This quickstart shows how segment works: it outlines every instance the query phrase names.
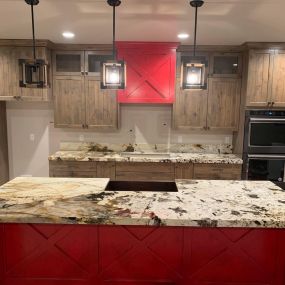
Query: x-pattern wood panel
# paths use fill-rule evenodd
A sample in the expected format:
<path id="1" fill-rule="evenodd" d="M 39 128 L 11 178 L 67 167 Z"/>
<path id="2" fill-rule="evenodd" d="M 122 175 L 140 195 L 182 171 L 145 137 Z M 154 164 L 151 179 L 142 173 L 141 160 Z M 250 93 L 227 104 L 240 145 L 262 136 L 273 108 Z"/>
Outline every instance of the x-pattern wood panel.
<path id="1" fill-rule="evenodd" d="M 157 227 L 70 225 L 61 226 L 49 225 L 1 224 L 0 229 L 0 285 L 7 285 L 285 285 L 285 230 L 231 229 L 216 229 L 172 227 L 155 228 Z"/>
<path id="2" fill-rule="evenodd" d="M 139 46 L 135 49 L 133 48 L 131 43 L 128 48 L 124 47 L 118 49 L 118 58 L 127 62 L 127 86 L 125 90 L 119 90 L 118 93 L 119 103 L 174 103 L 175 87 L 176 59 L 176 53 L 172 46 L 154 45 L 152 49 L 152 44 Z"/>

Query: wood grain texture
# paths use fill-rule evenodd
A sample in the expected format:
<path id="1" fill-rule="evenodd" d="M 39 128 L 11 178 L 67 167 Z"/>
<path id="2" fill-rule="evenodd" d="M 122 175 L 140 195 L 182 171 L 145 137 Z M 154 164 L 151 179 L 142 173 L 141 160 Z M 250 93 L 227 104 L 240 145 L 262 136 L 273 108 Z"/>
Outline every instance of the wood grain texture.
<path id="1" fill-rule="evenodd" d="M 97 129 L 118 129 L 118 109 L 117 96 L 116 91 L 112 90 L 100 90 L 100 79 L 97 77 L 86 76 L 85 79 L 86 108 L 86 123 L 88 126 L 88 128 Z"/>
<path id="2" fill-rule="evenodd" d="M 182 90 L 180 86 L 180 78 L 177 78 L 176 87 L 176 99 L 173 106 L 173 127 L 176 129 L 187 129 L 200 130 L 206 128 L 207 118 L 207 104 L 208 90 Z"/>
<path id="3" fill-rule="evenodd" d="M 54 76 L 54 85 L 53 87 L 55 99 L 54 104 L 55 127 L 62 128 L 82 128 L 82 125 L 85 124 L 85 106 L 84 83 L 84 77 L 80 76 Z"/>
<path id="4" fill-rule="evenodd" d="M 242 166 L 241 165 L 221 164 L 194 164 L 194 171 L 193 178 L 195 179 L 216 180 L 240 180 L 241 178 L 241 170 Z"/>
<path id="5" fill-rule="evenodd" d="M 176 164 L 175 165 L 175 179 L 193 179 L 193 170 L 194 168 L 192 163 L 178 163 Z"/>
<path id="6" fill-rule="evenodd" d="M 98 162 L 97 165 L 97 177 L 100 178 L 110 178 L 111 180 L 115 180 L 116 178 L 116 166 L 115 162 Z"/>
<path id="7" fill-rule="evenodd" d="M 32 48 L 30 47 L 12 47 L 0 46 L 0 81 L 1 85 L 0 96 L 0 100 L 11 101 L 11 100 L 30 101 L 51 101 L 51 88 L 23 88 L 19 87 L 19 59 L 30 59 L 33 57 Z M 41 47 L 37 47 L 36 52 L 37 58 L 43 59 L 50 64 L 50 52 L 47 48 Z"/>
<path id="8" fill-rule="evenodd" d="M 241 80 L 233 78 L 210 78 L 209 81 L 208 111 L 207 124 L 208 128 L 215 130 L 215 129 L 235 131 L 238 130 L 238 122 L 240 101 L 241 89 Z"/>
<path id="9" fill-rule="evenodd" d="M 0 185 L 4 184 L 5 183 L 9 180 L 9 169 L 8 150 L 7 131 L 6 110 L 6 103 L 4 102 L 0 102 Z"/>
<path id="10" fill-rule="evenodd" d="M 284 81 L 285 75 L 285 51 L 283 50 L 279 50 L 274 54 L 272 72 L 271 70 L 270 77 L 271 81 L 272 79 L 271 91 L 269 95 L 270 99 L 271 100 L 269 101 L 274 103 L 273 107 L 285 107 L 285 79 Z"/>
<path id="11" fill-rule="evenodd" d="M 248 74 L 247 81 L 247 107 L 263 107 L 268 106 L 268 102 L 270 101 L 270 76 L 269 78 L 270 72 L 270 66 L 272 63 L 273 57 L 274 55 L 268 50 L 253 50 L 249 52 Z"/>

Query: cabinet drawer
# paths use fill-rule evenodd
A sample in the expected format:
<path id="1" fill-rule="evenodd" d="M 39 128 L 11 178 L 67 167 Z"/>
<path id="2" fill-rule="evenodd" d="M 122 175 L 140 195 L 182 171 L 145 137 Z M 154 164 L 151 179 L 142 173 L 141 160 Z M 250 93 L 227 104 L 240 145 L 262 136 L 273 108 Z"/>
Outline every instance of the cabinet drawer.
<path id="1" fill-rule="evenodd" d="M 165 172 L 163 173 L 170 172 L 174 172 L 174 165 L 171 163 L 149 163 L 133 162 L 135 163 L 129 162 L 125 162 L 127 163 L 117 163 L 116 166 L 116 171 L 119 172 L 151 172 L 158 173 Z"/>
<path id="2" fill-rule="evenodd" d="M 84 171 L 82 172 L 89 171 L 96 172 L 97 163 L 92 161 L 50 161 L 49 165 L 51 170 L 54 172 L 57 171 Z"/>
<path id="3" fill-rule="evenodd" d="M 67 177 L 84 178 L 96 178 L 97 176 L 96 172 L 91 172 L 93 171 L 88 172 L 82 171 L 54 171 L 50 172 L 50 177 Z"/>
<path id="4" fill-rule="evenodd" d="M 240 180 L 241 178 L 241 165 L 221 164 L 195 164 L 194 167 L 194 179 L 217 180 Z"/>
<path id="5" fill-rule="evenodd" d="M 121 181 L 174 181 L 175 177 L 174 172 L 164 172 L 158 173 L 160 172 L 116 172 L 116 180 Z"/>

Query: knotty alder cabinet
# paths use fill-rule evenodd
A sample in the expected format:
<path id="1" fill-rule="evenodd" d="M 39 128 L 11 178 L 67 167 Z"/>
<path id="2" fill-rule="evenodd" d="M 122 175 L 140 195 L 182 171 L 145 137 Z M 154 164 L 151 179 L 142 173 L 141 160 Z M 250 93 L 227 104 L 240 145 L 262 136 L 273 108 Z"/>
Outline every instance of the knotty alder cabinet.
<path id="1" fill-rule="evenodd" d="M 173 106 L 173 125 L 175 129 L 222 130 L 236 131 L 238 128 L 238 121 L 240 101 L 241 91 L 241 74 L 240 72 L 241 58 L 240 54 L 230 53 L 216 53 L 210 57 L 210 71 L 208 81 L 208 86 L 207 90 L 182 90 L 180 84 L 180 76 L 179 72 L 176 85 L 176 101 Z"/>
<path id="2" fill-rule="evenodd" d="M 92 178 L 96 177 L 101 178 L 110 178 L 111 180 L 124 181 L 172 181 L 175 179 L 191 179 L 236 180 L 241 180 L 241 165 L 221 164 L 203 164 L 181 163 L 159 163 L 127 162 L 97 162 L 87 161 L 83 162 L 77 161 L 50 161 L 50 177 L 79 177 Z"/>
<path id="3" fill-rule="evenodd" d="M 53 53 L 54 79 L 54 92 L 55 100 L 54 104 L 55 114 L 55 127 L 64 128 L 74 128 L 113 129 L 118 128 L 118 108 L 116 91 L 110 90 L 100 90 L 100 62 L 111 58 L 110 51 L 105 51 L 91 52 L 85 51 L 58 51 Z"/>
<path id="4" fill-rule="evenodd" d="M 246 97 L 247 95 L 246 105 L 249 107 L 285 107 L 285 85 L 284 81 L 285 73 L 285 50 L 272 50 L 268 49 L 266 50 L 250 50 L 248 56 L 248 67 L 247 82 Z"/>
<path id="5" fill-rule="evenodd" d="M 0 100 L 9 101 L 13 100 L 34 101 L 47 101 L 51 100 L 52 93 L 51 87 L 47 88 L 22 88 L 19 86 L 20 72 L 18 59 L 33 59 L 33 52 L 32 47 L 27 47 L 19 46 L 15 47 L 11 46 L 0 46 Z M 43 59 L 50 64 L 51 62 L 51 53 L 49 49 L 45 47 L 37 47 L 36 54 L 38 59 Z"/>
<path id="6" fill-rule="evenodd" d="M 0 102 L 0 185 L 4 184 L 5 183 L 9 180 L 9 172 L 8 153 L 7 130 L 6 111 L 6 103 L 4 102 Z"/>

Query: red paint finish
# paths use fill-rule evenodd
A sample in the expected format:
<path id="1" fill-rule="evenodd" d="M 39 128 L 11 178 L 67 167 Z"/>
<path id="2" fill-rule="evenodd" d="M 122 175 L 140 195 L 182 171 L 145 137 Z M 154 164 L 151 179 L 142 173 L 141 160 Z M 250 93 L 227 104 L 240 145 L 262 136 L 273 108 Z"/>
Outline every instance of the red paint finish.
<path id="1" fill-rule="evenodd" d="M 235 229 L 166 227 L 160 228 L 140 227 L 67 225 L 63 226 L 47 225 L 15 224 L 0 224 L 0 285 L 7 285 L 270 285 L 285 285 L 285 230 L 263 229 Z"/>
<path id="2" fill-rule="evenodd" d="M 127 86 L 125 90 L 118 90 L 118 101 L 121 103 L 145 103 L 170 104 L 174 102 L 175 96 L 176 63 L 176 50 L 178 46 L 178 43 L 156 43 L 150 42 L 146 43 L 136 42 L 117 42 L 117 49 L 118 51 L 117 58 L 126 62 L 127 66 Z"/>

